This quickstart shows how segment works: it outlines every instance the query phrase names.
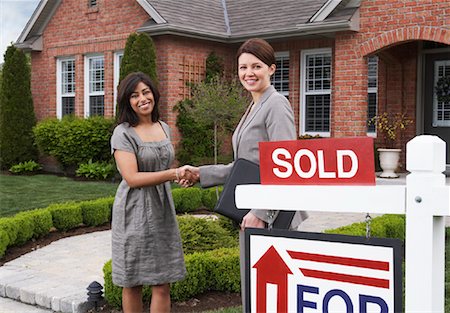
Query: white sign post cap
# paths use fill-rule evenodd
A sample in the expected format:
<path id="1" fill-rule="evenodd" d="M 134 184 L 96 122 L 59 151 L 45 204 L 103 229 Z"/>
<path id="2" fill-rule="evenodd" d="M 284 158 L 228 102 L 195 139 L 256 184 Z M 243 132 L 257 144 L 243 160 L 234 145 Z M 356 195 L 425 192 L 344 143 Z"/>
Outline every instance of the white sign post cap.
<path id="1" fill-rule="evenodd" d="M 411 172 L 419 171 L 423 171 L 437 173 L 442 173 L 446 168 L 446 144 L 440 137 L 429 135 L 421 135 L 415 137 L 406 144 L 406 169 Z"/>

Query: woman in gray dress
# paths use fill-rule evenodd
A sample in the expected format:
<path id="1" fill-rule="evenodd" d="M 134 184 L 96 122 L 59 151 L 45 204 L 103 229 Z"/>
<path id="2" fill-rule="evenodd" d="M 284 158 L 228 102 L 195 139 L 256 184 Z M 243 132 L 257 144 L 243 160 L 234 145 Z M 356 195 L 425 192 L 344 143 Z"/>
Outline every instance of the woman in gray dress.
<path id="1" fill-rule="evenodd" d="M 147 75 L 139 72 L 130 74 L 121 81 L 118 91 L 118 125 L 114 130 L 111 140 L 111 148 L 119 171 L 123 179 L 118 188 L 113 206 L 112 221 L 112 278 L 114 284 L 123 287 L 122 302 L 124 312 L 143 312 L 142 285 L 152 285 L 152 299 L 149 312 L 159 313 L 170 312 L 170 283 L 183 279 L 186 272 L 181 241 L 169 182 L 183 178 L 186 173 L 185 168 L 170 168 L 174 158 L 174 150 L 171 144 L 168 124 L 159 120 L 158 103 L 160 95 L 154 84 Z"/>

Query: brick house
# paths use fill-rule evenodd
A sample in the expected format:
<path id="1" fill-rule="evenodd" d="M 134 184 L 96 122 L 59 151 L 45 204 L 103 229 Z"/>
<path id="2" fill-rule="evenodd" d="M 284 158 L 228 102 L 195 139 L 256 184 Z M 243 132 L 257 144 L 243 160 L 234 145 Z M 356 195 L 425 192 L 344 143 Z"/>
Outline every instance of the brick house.
<path id="1" fill-rule="evenodd" d="M 206 56 L 212 51 L 224 58 L 228 73 L 235 73 L 235 52 L 241 43 L 252 36 L 267 39 L 277 51 L 277 71 L 273 82 L 276 88 L 290 99 L 295 112 L 299 135 L 309 134 L 334 137 L 376 135 L 376 131 L 367 125 L 368 118 L 379 112 L 404 112 L 414 120 L 398 147 L 404 147 L 405 142 L 417 134 L 436 134 L 447 142 L 447 164 L 450 164 L 450 103 L 437 102 L 434 90 L 437 78 L 450 75 L 450 2 L 446 0 L 261 0 L 256 2 L 247 0 L 196 0 L 183 2 L 173 0 L 42 0 L 16 43 L 18 47 L 31 52 L 32 66 L 32 91 L 37 118 L 58 117 L 71 113 L 81 116 L 99 115 L 112 116 L 120 62 L 127 37 L 132 32 L 147 32 L 155 42 L 161 94 L 160 106 L 163 118 L 173 129 L 175 145 L 180 139 L 175 126 L 176 116 L 172 109 L 177 102 L 189 95 L 185 82 L 203 79 Z"/>

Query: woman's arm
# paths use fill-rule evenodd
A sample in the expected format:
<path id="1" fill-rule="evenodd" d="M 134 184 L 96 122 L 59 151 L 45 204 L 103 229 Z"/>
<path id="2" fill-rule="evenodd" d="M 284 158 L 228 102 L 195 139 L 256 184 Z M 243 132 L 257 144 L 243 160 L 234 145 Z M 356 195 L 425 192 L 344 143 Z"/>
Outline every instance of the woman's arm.
<path id="1" fill-rule="evenodd" d="M 169 181 L 178 180 L 184 176 L 185 172 L 184 168 L 176 168 L 155 172 L 139 172 L 138 169 L 136 157 L 134 153 L 124 151 L 120 150 L 115 150 L 114 155 L 115 160 L 120 173 L 124 179 L 131 188 L 136 188 L 148 186 L 152 186 L 160 184 Z"/>

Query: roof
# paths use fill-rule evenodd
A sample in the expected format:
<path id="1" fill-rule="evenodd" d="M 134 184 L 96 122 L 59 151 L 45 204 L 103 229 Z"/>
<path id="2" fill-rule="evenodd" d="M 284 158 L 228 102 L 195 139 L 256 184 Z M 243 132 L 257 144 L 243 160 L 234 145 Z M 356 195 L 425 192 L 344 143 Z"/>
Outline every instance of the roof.
<path id="1" fill-rule="evenodd" d="M 359 0 L 258 0 L 256 6 L 253 0 L 192 0 L 181 5 L 179 0 L 136 0 L 150 17 L 137 31 L 146 32 L 153 36 L 168 34 L 225 42 L 238 42 L 253 37 L 258 37 L 269 39 L 295 37 L 314 35 L 333 34 L 340 31 L 357 31 L 359 26 L 358 15 Z M 16 45 L 22 48 L 40 49 L 38 43 L 42 46 L 42 41 L 35 39 L 40 36 L 62 0 L 41 0 L 32 16 L 18 39 Z"/>

